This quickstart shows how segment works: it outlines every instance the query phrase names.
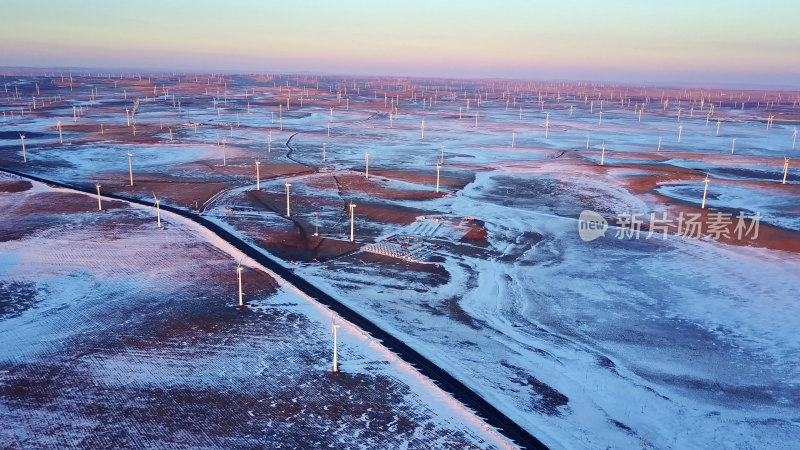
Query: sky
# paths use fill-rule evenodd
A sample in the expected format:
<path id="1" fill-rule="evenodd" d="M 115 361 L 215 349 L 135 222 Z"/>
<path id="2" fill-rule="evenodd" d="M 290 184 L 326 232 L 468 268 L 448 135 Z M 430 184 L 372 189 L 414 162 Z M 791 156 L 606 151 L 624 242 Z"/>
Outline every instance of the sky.
<path id="1" fill-rule="evenodd" d="M 232 0 L 210 1 L 160 0 L 99 1 L 3 0 L 0 5 L 0 66 L 119 68 L 177 71 L 303 72 L 340 74 L 595 80 L 632 83 L 685 82 L 800 87 L 800 0 L 689 0 L 592 0 L 390 1 Z"/>

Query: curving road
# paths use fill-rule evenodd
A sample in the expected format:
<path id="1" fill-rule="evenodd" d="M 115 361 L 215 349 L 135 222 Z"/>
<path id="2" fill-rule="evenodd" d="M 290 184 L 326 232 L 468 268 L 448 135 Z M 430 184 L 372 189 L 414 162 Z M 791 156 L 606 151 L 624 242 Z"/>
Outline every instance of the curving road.
<path id="1" fill-rule="evenodd" d="M 480 417 L 521 448 L 532 449 L 547 449 L 544 444 L 464 384 L 393 335 L 385 331 L 363 316 L 313 285 L 290 269 L 266 256 L 254 247 L 206 218 L 182 209 L 162 204 L 161 208 L 181 216 L 206 228 L 256 261 L 279 275 L 285 280 L 367 333 L 406 362 L 410 364 L 457 400 L 472 410 Z M 0 168 L 0 172 L 11 174 L 34 181 L 96 195 L 94 187 L 86 187 L 54 181 L 8 169 Z M 104 197 L 151 207 L 151 202 L 121 195 L 103 193 Z"/>

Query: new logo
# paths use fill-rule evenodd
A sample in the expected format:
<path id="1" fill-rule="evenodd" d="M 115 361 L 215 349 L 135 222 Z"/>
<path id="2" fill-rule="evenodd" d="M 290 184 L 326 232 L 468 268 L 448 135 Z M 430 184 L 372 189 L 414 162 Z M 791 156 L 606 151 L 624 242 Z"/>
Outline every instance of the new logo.
<path id="1" fill-rule="evenodd" d="M 596 212 L 589 210 L 585 210 L 580 213 L 578 221 L 578 229 L 580 238 L 584 241 L 588 242 L 596 239 L 600 237 L 604 237 L 605 233 L 608 228 L 608 224 L 606 220 Z"/>

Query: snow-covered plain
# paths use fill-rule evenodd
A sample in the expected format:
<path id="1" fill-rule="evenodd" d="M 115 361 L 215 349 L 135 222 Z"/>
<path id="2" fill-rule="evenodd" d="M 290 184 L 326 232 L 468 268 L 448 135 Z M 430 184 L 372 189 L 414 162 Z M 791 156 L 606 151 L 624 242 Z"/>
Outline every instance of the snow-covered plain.
<path id="1" fill-rule="evenodd" d="M 158 229 L 151 209 L 108 201 L 99 213 L 93 197 L 36 184 L 22 192 L 0 193 L 0 206 L 5 212 L 0 222 L 0 363 L 0 442 L 3 448 L 112 448 L 135 447 L 298 448 L 340 446 L 356 448 L 488 448 L 504 448 L 510 445 L 468 411 L 358 329 L 340 320 L 338 334 L 340 373 L 331 373 L 332 325 L 337 316 L 307 298 L 209 232 L 175 215 L 164 214 L 164 229 Z M 242 263 L 246 308 L 237 307 L 236 263 Z M 0 184 L 18 181 L 13 177 L 0 176 Z"/>
<path id="2" fill-rule="evenodd" d="M 337 99 L 338 80 L 326 79 L 318 92 L 312 80 L 290 79 L 293 110 L 286 112 L 286 78 L 272 84 L 237 78 L 237 92 L 217 114 L 211 97 L 178 86 L 171 90 L 186 100 L 181 114 L 167 100 L 142 102 L 137 118 L 144 127 L 171 121 L 180 139 L 171 144 L 159 129 L 152 144 L 130 144 L 119 134 L 78 145 L 68 157 L 53 150 L 53 117 L 5 120 L 1 164 L 52 179 L 89 181 L 99 173 L 127 176 L 125 149 L 139 146 L 144 159 L 155 156 L 142 170 L 169 175 L 195 158 L 207 164 L 221 165 L 217 135 L 236 148 L 240 172 L 225 174 L 231 186 L 205 205 L 203 214 L 282 258 L 306 278 L 394 334 L 457 377 L 544 442 L 558 448 L 699 448 L 790 448 L 800 434 L 800 342 L 795 331 L 800 310 L 793 292 L 799 281 L 800 258 L 792 246 L 800 236 L 796 210 L 798 169 L 792 161 L 785 186 L 780 184 L 784 156 L 793 156 L 792 137 L 800 110 L 790 100 L 766 110 L 760 96 L 777 98 L 774 93 L 667 92 L 672 101 L 664 109 L 657 99 L 661 91 L 616 87 L 499 85 L 488 82 L 438 84 L 419 82 L 412 93 L 384 80 L 359 80 L 361 95 L 350 92 L 350 109 Z M 707 203 L 710 208 L 762 214 L 762 238 L 739 244 L 687 238 L 615 239 L 613 227 L 605 237 L 588 243 L 579 239 L 577 217 L 584 208 L 610 219 L 619 214 L 663 211 L 678 205 L 698 212 L 706 172 L 713 176 Z M 358 253 L 324 254 L 321 249 L 349 238 L 348 202 L 355 202 L 355 240 L 367 244 L 396 233 L 426 233 L 417 216 L 445 216 L 450 220 L 426 237 L 440 246 L 435 264 L 421 265 Z M 327 168 L 323 172 L 293 176 L 266 176 L 255 194 L 254 161 L 262 161 L 262 170 L 279 163 Z M 21 165 L 16 131 L 47 131 L 52 141 L 31 144 L 28 165 Z M 124 114 L 95 105 L 77 122 L 124 125 Z M 398 115 L 390 115 L 378 86 L 399 98 Z M 467 239 L 461 227 L 466 216 L 486 235 Z M 699 96 L 724 100 L 707 123 L 708 101 L 700 108 Z M 291 183 L 292 218 L 284 217 L 285 182 Z M 442 194 L 433 195 L 437 163 L 442 163 Z M 100 95 L 120 100 L 119 91 L 100 83 Z M 301 108 L 297 99 L 307 88 L 314 99 Z M 770 242 L 769 227 L 787 237 L 785 242 Z M 370 179 L 363 181 L 366 153 L 370 153 Z M 477 91 L 486 96 L 474 121 Z M 627 95 L 633 102 L 622 107 L 613 96 Z M 244 86 L 257 89 L 256 97 L 243 98 Z M 179 123 L 202 122 L 197 132 Z M 318 214 L 321 239 L 312 238 Z M 650 99 L 640 119 L 634 109 Z M 768 115 L 777 114 L 777 122 L 767 130 Z M 536 89 L 544 91 L 545 104 L 539 104 Z M 450 101 L 448 89 L 457 90 L 458 100 Z M 103 148 L 119 149 L 110 160 Z M 422 97 L 438 99 L 423 107 Z M 317 254 L 323 263 L 308 262 Z"/>

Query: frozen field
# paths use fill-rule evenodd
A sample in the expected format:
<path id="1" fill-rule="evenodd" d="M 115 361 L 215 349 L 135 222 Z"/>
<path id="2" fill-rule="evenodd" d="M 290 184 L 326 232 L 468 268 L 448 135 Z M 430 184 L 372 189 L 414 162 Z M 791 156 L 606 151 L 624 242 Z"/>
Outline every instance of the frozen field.
<path id="1" fill-rule="evenodd" d="M 399 448 L 407 447 L 480 448 L 509 446 L 496 433 L 357 329 L 342 321 L 338 334 L 340 373 L 331 373 L 333 338 L 329 329 L 337 317 L 283 284 L 220 240 L 175 216 L 165 215 L 163 229 L 158 229 L 150 210 L 108 200 L 99 213 L 93 197 L 29 184 L 4 176 L 0 178 L 0 205 L 6 212 L 0 222 L 0 399 L 0 442 L 3 448 L 111 448 L 134 447 L 187 448 L 289 448 L 330 447 Z M 243 262 L 243 286 L 248 306 L 237 307 L 236 263 Z"/>
<path id="2" fill-rule="evenodd" d="M 0 167 L 91 187 L 99 182 L 107 192 L 147 199 L 155 192 L 164 202 L 200 213 L 269 252 L 282 263 L 436 362 L 550 447 L 561 448 L 791 448 L 800 436 L 800 341 L 795 330 L 800 311 L 794 292 L 800 282 L 799 148 L 792 148 L 800 116 L 797 93 L 656 88 L 487 81 L 356 79 L 272 77 L 125 78 L 114 77 L 119 86 L 101 76 L 82 77 L 73 92 L 41 76 L 44 95 L 61 95 L 64 100 L 18 116 L 25 99 L 7 98 L 0 106 L 6 113 L 0 128 Z M 392 235 L 418 235 L 436 249 L 421 263 L 363 250 Z M 260 339 L 300 339 L 319 365 L 330 345 L 314 350 L 314 336 L 326 336 L 325 318 L 301 309 L 318 331 L 290 329 L 289 334 L 233 333 L 249 349 Z M 420 421 L 448 438 L 446 445 L 484 445 L 488 438 L 466 425 L 449 430 L 430 406 L 419 406 Z M 583 210 L 594 210 L 610 224 L 605 236 L 585 243 L 578 234 L 578 218 Z M 233 297 L 209 314 L 261 320 L 280 291 L 244 311 L 233 308 Z M 381 377 L 387 392 L 413 388 L 379 363 L 359 364 L 360 377 Z M 245 351 L 228 352 L 223 340 L 204 344 L 216 364 L 256 364 Z M 149 320 L 165 320 L 152 284 L 148 296 L 135 298 Z M 27 248 L 56 252 L 63 237 L 43 231 Z M 238 379 L 206 374 L 198 368 L 198 384 L 253 378 L 247 368 Z M 619 218 L 636 214 L 642 219 L 640 234 L 627 233 Z M 688 237 L 683 219 L 694 215 L 704 223 L 699 234 Z M 124 116 L 139 97 L 135 137 Z M 32 79 L 7 77 L 9 84 L 29 93 Z M 714 235 L 711 221 L 729 216 L 726 233 Z M 113 289 L 95 293 L 97 300 L 117 302 Z M 133 155 L 134 186 L 128 186 L 128 151 Z M 27 134 L 27 162 L 23 163 L 19 133 Z M 649 213 L 671 220 L 659 232 Z M 72 103 L 89 109 L 73 122 Z M 59 144 L 55 120 L 61 120 L 65 144 Z M 179 284 L 157 287 L 175 293 L 184 289 Z M 204 256 L 178 253 L 187 262 Z M 49 223 L 31 215 L 26 224 Z M 99 90 L 93 105 L 86 93 Z M 354 242 L 350 242 L 351 204 Z M 65 281 L 55 277 L 49 289 Z"/>

